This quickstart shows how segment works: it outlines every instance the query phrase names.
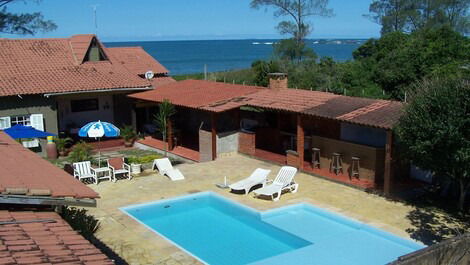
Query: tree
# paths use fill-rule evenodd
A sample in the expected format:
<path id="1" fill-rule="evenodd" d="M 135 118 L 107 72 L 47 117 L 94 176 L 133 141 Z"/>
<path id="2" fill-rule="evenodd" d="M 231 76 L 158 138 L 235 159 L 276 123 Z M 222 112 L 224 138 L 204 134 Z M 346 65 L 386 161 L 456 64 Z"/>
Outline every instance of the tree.
<path id="1" fill-rule="evenodd" d="M 449 26 L 456 31 L 464 34 L 469 32 L 470 25 L 468 11 L 470 0 L 374 0 L 369 7 L 370 14 L 365 16 L 382 26 L 381 33 L 386 34 L 392 32 L 412 32 L 423 29 L 427 29 L 445 26 Z"/>
<path id="2" fill-rule="evenodd" d="M 319 16 L 328 17 L 333 16 L 333 10 L 327 7 L 329 0 L 251 0 L 251 7 L 257 9 L 261 7 L 273 7 L 277 10 L 273 13 L 275 17 L 289 17 L 293 20 L 289 21 L 285 20 L 280 22 L 277 27 L 278 31 L 283 35 L 290 35 L 292 40 L 295 41 L 296 48 L 292 49 L 292 43 L 281 43 L 282 47 L 284 46 L 291 51 L 287 53 L 292 53 L 292 51 L 296 51 L 294 54 L 307 49 L 305 46 L 304 41 L 311 31 L 311 26 L 307 19 L 313 16 Z"/>
<path id="3" fill-rule="evenodd" d="M 466 194 L 470 187 L 470 83 L 468 79 L 434 79 L 419 83 L 411 93 L 410 102 L 405 108 L 405 113 L 399 121 L 396 131 L 400 141 L 405 148 L 405 155 L 417 166 L 423 169 L 432 171 L 435 175 L 457 181 L 460 185 L 459 209 L 464 210 L 464 206 Z"/>
<path id="4" fill-rule="evenodd" d="M 362 68 L 364 73 L 368 75 L 374 83 L 394 99 L 404 100 L 404 89 L 424 78 L 429 78 L 433 76 L 448 76 L 461 77 L 468 75 L 469 71 L 466 66 L 470 58 L 470 41 L 469 39 L 454 31 L 448 26 L 438 28 L 424 29 L 410 34 L 406 34 L 401 32 L 394 32 L 383 35 L 381 38 L 376 40 L 372 39 L 368 41 L 354 52 L 353 55 L 358 67 Z"/>
<path id="5" fill-rule="evenodd" d="M 55 30 L 58 26 L 50 20 L 45 20 L 42 14 L 38 12 L 32 13 L 15 14 L 7 11 L 6 5 L 16 0 L 0 0 L 0 33 L 14 34 L 25 35 L 33 35 L 39 32 L 47 32 Z"/>
<path id="6" fill-rule="evenodd" d="M 370 20 L 379 24 L 382 26 L 381 33 L 385 34 L 398 31 L 403 32 L 407 32 L 412 31 L 415 29 L 412 24 L 409 23 L 410 17 L 415 15 L 413 11 L 414 1 L 408 0 L 374 0 L 369 7 L 369 12 L 372 14 L 366 15 Z"/>
<path id="7" fill-rule="evenodd" d="M 171 117 L 176 113 L 174 106 L 169 100 L 165 99 L 159 106 L 159 110 L 158 111 L 154 116 L 154 123 L 162 134 L 162 139 L 165 143 L 165 155 L 166 157 L 168 147 L 167 140 L 167 134 L 170 123 L 171 125 L 170 121 Z"/>
<path id="8" fill-rule="evenodd" d="M 304 59 L 308 59 L 315 60 L 317 56 L 314 51 L 306 46 L 305 42 L 298 43 L 293 39 L 285 39 L 280 41 L 274 45 L 274 53 L 282 60 L 288 60 L 292 62 L 297 60 L 299 62 Z"/>

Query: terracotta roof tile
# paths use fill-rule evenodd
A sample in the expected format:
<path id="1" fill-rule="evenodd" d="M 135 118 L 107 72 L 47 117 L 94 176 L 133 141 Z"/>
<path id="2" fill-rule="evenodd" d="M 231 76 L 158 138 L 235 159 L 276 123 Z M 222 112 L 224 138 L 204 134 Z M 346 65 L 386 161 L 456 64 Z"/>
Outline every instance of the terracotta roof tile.
<path id="1" fill-rule="evenodd" d="M 246 86 L 199 80 L 186 80 L 165 85 L 153 90 L 130 95 L 131 98 L 155 102 L 161 102 L 165 99 L 169 99 L 175 105 L 215 112 L 220 112 L 246 105 L 274 110 L 295 112 L 352 123 L 387 129 L 391 129 L 401 115 L 402 103 L 398 102 L 346 96 L 317 91 L 290 89 L 277 91 L 260 87 Z"/>
<path id="2" fill-rule="evenodd" d="M 315 91 L 301 90 L 287 89 L 278 91 L 274 91 L 269 89 L 266 89 L 255 94 L 250 95 L 250 99 L 247 103 L 247 105 L 271 109 L 298 112 L 302 112 L 309 108 L 322 105 L 329 100 L 340 96 L 330 93 L 321 92 Z"/>
<path id="3" fill-rule="evenodd" d="M 83 61 L 87 52 L 89 47 L 92 40 L 95 36 L 91 34 L 81 34 L 79 35 L 75 35 L 70 38 L 70 44 L 75 61 L 77 65 L 81 64 Z"/>
<path id="4" fill-rule="evenodd" d="M 0 264 L 80 264 L 82 265 L 92 261 L 96 264 L 114 264 L 108 257 L 103 254 L 95 247 L 76 232 L 57 214 L 53 212 L 27 212 L 24 214 L 17 214 L 20 212 L 6 211 L 0 211 L 2 216 L 6 217 L 11 221 L 27 221 L 42 220 L 46 219 L 55 221 L 52 223 L 27 223 L 36 225 L 46 236 L 39 236 L 24 228 L 24 224 L 16 224 L 4 225 L 0 224 L 0 228 L 7 226 L 11 228 L 11 232 L 19 239 L 12 239 L 12 236 L 7 236 L 0 234 L 0 240 L 6 247 L 0 249 Z M 69 240 L 70 236 L 64 236 L 50 228 L 51 224 L 61 228 L 80 240 L 73 241 Z M 86 248 L 88 251 L 75 251 L 76 248 L 81 249 Z M 47 247 L 44 247 L 43 243 L 47 237 Z"/>
<path id="5" fill-rule="evenodd" d="M 169 71 L 144 50 L 142 47 L 116 47 L 114 48 L 106 48 L 107 54 L 110 56 L 114 57 L 114 61 L 119 63 L 131 72 L 137 74 L 143 74 L 150 70 L 157 74 L 165 74 L 169 73 Z"/>
<path id="6" fill-rule="evenodd" d="M 99 198 L 98 194 L 88 187 L 65 172 L 31 151 L 25 148 L 0 130 L 0 154 L 2 154 L 0 161 L 0 191 L 4 194 L 35 195 L 33 191 L 39 187 L 50 192 L 50 196 L 55 197 L 92 198 Z M 15 216 L 27 215 L 29 213 L 14 213 Z M 31 227 L 35 226 L 31 224 L 24 226 Z"/>
<path id="7" fill-rule="evenodd" d="M 200 80 L 186 80 L 178 82 L 173 82 L 159 87 L 154 90 L 132 94 L 128 97 L 155 102 L 161 102 L 167 98 L 174 105 L 217 112 L 220 112 L 235 108 L 243 105 L 243 98 L 247 95 L 259 91 L 263 87 L 247 86 Z M 242 99 L 238 103 L 237 99 Z"/>
<path id="8" fill-rule="evenodd" d="M 150 68 L 158 73 L 167 70 L 143 50 L 138 48 L 103 48 L 109 60 L 94 62 L 89 61 L 83 62 L 85 56 L 94 35 L 76 35 L 69 38 L 45 39 L 0 39 L 0 96 L 6 96 L 24 94 L 58 93 L 63 92 L 100 90 L 107 89 L 144 88 L 151 86 L 151 82 L 137 75 L 144 69 Z M 169 80 L 165 75 L 163 82 Z"/>

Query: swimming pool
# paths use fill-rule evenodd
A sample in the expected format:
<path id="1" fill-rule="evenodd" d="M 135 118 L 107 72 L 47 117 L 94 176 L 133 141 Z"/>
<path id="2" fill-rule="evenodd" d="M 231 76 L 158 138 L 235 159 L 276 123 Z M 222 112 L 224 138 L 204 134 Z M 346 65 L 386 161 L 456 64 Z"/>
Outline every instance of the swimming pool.
<path id="1" fill-rule="evenodd" d="M 298 204 L 264 212 L 259 212 L 225 198 L 212 192 L 203 192 L 192 195 L 120 208 L 127 214 L 156 233 L 165 238 L 199 260 L 208 264 L 227 265 L 250 264 L 330 264 L 367 265 L 386 264 L 400 256 L 421 248 L 425 246 L 400 238 L 385 232 L 307 204 Z"/>

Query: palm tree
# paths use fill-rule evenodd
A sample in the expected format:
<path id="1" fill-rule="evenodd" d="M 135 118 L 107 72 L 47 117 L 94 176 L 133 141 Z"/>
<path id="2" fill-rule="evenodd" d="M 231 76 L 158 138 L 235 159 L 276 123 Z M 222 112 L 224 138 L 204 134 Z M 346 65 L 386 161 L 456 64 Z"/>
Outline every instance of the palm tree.
<path id="1" fill-rule="evenodd" d="M 159 111 L 154 116 L 154 123 L 162 134 L 164 143 L 165 143 L 164 152 L 165 150 L 165 156 L 167 155 L 167 151 L 168 147 L 167 138 L 168 127 L 172 115 L 173 116 L 176 112 L 176 111 L 173 104 L 167 99 L 165 99 L 159 106 Z"/>

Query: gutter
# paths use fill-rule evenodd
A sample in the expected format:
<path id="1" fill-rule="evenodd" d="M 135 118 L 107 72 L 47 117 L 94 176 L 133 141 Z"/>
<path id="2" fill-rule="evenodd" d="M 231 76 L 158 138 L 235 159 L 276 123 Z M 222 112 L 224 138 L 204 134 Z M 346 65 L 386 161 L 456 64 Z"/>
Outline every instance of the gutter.
<path id="1" fill-rule="evenodd" d="M 147 86 L 149 87 L 129 88 L 123 88 L 115 89 L 117 88 L 112 89 L 94 90 L 85 90 L 68 92 L 48 93 L 43 94 L 43 96 L 47 98 L 51 96 L 68 95 L 78 94 L 89 93 L 96 93 L 111 92 L 130 91 L 135 91 L 150 90 L 154 88 L 151 86 Z"/>
<path id="2" fill-rule="evenodd" d="M 42 196 L 14 195 L 8 195 L 0 194 L 0 204 L 18 204 L 37 205 L 66 206 L 77 206 L 92 207 L 96 207 L 96 200 L 94 199 L 86 198 L 80 199 L 69 197 L 56 198 L 52 197 Z"/>

